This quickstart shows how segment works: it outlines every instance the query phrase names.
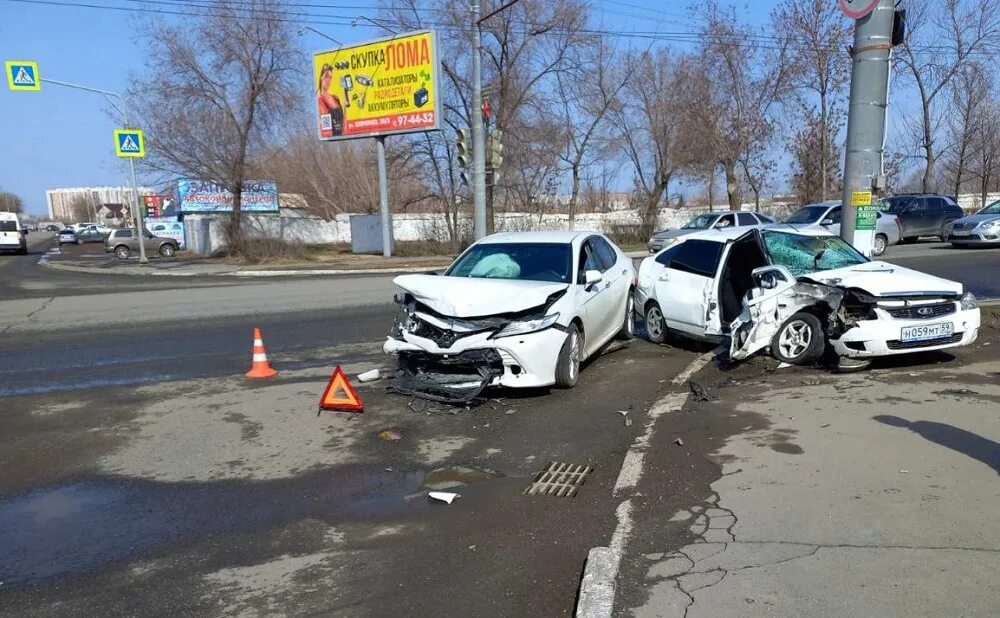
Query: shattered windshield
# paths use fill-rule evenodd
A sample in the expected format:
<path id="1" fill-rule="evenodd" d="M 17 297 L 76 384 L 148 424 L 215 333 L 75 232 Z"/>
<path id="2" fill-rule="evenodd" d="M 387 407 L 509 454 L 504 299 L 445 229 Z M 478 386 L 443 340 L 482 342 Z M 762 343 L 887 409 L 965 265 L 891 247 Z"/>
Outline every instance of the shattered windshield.
<path id="1" fill-rule="evenodd" d="M 684 225 L 682 229 L 708 229 L 718 216 L 714 214 L 707 214 L 705 215 L 700 215 L 694 218 L 686 224 Z"/>
<path id="2" fill-rule="evenodd" d="M 985 207 L 975 214 L 982 215 L 996 215 L 1000 214 L 1000 201 L 996 201 Z"/>
<path id="3" fill-rule="evenodd" d="M 763 236 L 765 245 L 773 263 L 787 267 L 796 277 L 822 271 L 853 266 L 867 262 L 866 258 L 850 245 L 838 237 L 832 236 L 815 236 L 773 231 L 764 231 Z"/>
<path id="4" fill-rule="evenodd" d="M 571 245 L 558 243 L 487 243 L 473 246 L 448 269 L 444 276 L 539 281 L 568 283 L 571 279 L 572 270 Z"/>
<path id="5" fill-rule="evenodd" d="M 799 209 L 788 217 L 784 222 L 790 224 L 809 224 L 818 221 L 823 214 L 827 211 L 828 206 L 806 206 Z"/>

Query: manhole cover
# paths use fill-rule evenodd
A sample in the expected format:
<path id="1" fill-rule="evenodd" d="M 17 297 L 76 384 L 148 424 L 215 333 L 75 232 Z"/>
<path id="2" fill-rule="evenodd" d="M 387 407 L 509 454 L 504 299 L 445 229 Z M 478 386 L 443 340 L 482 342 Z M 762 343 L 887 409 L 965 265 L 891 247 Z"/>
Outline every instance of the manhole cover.
<path id="1" fill-rule="evenodd" d="M 553 462 L 547 465 L 535 478 L 534 482 L 524 491 L 524 495 L 546 495 L 560 497 L 574 497 L 577 493 L 578 487 L 584 484 L 592 471 L 591 467 L 582 465 Z"/>

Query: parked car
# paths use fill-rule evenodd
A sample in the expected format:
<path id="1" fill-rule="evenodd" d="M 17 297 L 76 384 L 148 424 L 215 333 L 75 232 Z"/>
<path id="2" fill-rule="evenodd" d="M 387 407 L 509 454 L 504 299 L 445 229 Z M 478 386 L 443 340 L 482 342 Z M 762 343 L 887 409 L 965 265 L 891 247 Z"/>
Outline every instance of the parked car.
<path id="1" fill-rule="evenodd" d="M 50 232 L 59 232 L 62 228 L 59 227 L 53 224 L 50 224 L 45 227 L 45 231 Z"/>
<path id="2" fill-rule="evenodd" d="M 839 199 L 819 203 L 806 205 L 800 208 L 785 219 L 784 223 L 792 225 L 797 229 L 818 229 L 827 231 L 835 235 L 839 235 L 842 215 L 842 204 Z M 873 249 L 874 256 L 882 256 L 888 247 L 899 243 L 901 236 L 901 227 L 898 216 L 877 211 L 877 219 Z"/>
<path id="3" fill-rule="evenodd" d="M 134 228 L 123 228 L 112 231 L 105 241 L 105 252 L 114 253 L 118 259 L 128 259 L 132 252 L 136 252 L 139 248 L 138 239 Z M 154 252 L 164 257 L 173 257 L 178 249 L 177 243 L 174 239 L 156 236 L 147 230 L 143 230 L 143 243 L 148 254 Z"/>
<path id="4" fill-rule="evenodd" d="M 7 252 L 15 252 L 19 254 L 27 254 L 27 230 L 23 228 L 16 213 L 6 212 L 0 212 L 0 251 Z"/>
<path id="5" fill-rule="evenodd" d="M 649 253 L 655 253 L 675 242 L 681 237 L 696 232 L 709 229 L 723 229 L 733 227 L 740 227 L 744 228 L 775 223 L 773 219 L 760 213 L 740 212 L 722 212 L 718 213 L 709 213 L 696 216 L 678 230 L 667 230 L 655 233 L 648 242 Z"/>
<path id="6" fill-rule="evenodd" d="M 650 340 L 661 343 L 671 331 L 699 339 L 718 340 L 730 337 L 729 357 L 737 361 L 766 348 L 778 360 L 793 364 L 811 364 L 820 358 L 829 346 L 844 364 L 860 358 L 851 368 L 861 367 L 873 357 L 970 345 L 978 337 L 980 314 L 975 296 L 963 290 L 962 284 L 883 262 L 868 260 L 843 240 L 820 230 L 755 229 L 747 231 L 737 230 L 694 233 L 658 255 L 644 259 L 639 270 L 634 304 L 644 315 Z"/>
<path id="7" fill-rule="evenodd" d="M 394 390 L 447 401 L 471 401 L 488 386 L 527 387 L 573 387 L 579 380 L 580 364 L 615 337 L 629 339 L 635 329 L 631 290 L 634 280 L 633 262 L 602 233 L 578 232 L 505 233 L 488 236 L 467 248 L 441 276 L 426 274 L 401 275 L 393 280 L 402 291 L 395 296 L 401 310 L 383 348 L 386 353 L 398 355 L 399 369 Z"/>
<path id="8" fill-rule="evenodd" d="M 899 218 L 902 244 L 914 242 L 921 236 L 935 236 L 943 240 L 947 237 L 947 230 L 952 222 L 964 216 L 964 212 L 952 198 L 936 194 L 901 194 L 884 198 L 885 206 L 884 211 Z"/>
<path id="9" fill-rule="evenodd" d="M 59 245 L 68 244 L 78 244 L 78 239 L 75 232 L 72 228 L 67 227 L 59 231 L 57 236 Z"/>
<path id="10" fill-rule="evenodd" d="M 957 248 L 965 248 L 972 245 L 995 246 L 1000 245 L 1000 201 L 996 201 L 983 208 L 973 215 L 968 216 L 955 220 L 948 229 L 947 241 Z"/>
<path id="11" fill-rule="evenodd" d="M 77 229 L 75 233 L 76 235 L 77 243 L 80 244 L 91 242 L 104 242 L 112 231 L 107 228 L 102 228 L 96 225 L 88 225 Z"/>

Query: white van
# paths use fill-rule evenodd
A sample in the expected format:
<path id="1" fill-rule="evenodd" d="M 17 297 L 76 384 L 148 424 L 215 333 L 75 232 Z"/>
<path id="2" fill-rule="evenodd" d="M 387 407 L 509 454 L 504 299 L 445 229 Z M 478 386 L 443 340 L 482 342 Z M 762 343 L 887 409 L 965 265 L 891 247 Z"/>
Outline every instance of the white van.
<path id="1" fill-rule="evenodd" d="M 26 232 L 22 227 L 18 217 L 16 213 L 0 212 L 0 251 L 6 252 L 11 251 L 21 254 L 27 254 L 27 243 Z"/>

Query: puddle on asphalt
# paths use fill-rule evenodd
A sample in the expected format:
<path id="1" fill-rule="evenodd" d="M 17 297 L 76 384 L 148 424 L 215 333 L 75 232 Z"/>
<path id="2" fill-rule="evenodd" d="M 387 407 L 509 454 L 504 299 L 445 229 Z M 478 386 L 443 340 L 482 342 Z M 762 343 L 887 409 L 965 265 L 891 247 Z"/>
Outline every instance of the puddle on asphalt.
<path id="1" fill-rule="evenodd" d="M 200 483 L 163 483 L 119 477 L 92 477 L 70 484 L 36 489 L 31 492 L 0 499 L 0 578 L 6 587 L 34 584 L 57 577 L 99 571 L 121 561 L 134 559 L 170 544 L 185 544 L 223 535 L 268 529 L 309 518 L 334 523 L 354 516 L 370 519 L 404 513 L 412 515 L 431 508 L 427 501 L 411 499 L 425 494 L 428 489 L 447 488 L 503 477 L 497 472 L 457 467 L 426 471 L 388 471 L 382 466 L 356 465 L 305 473 L 295 478 L 270 481 L 227 481 Z"/>

